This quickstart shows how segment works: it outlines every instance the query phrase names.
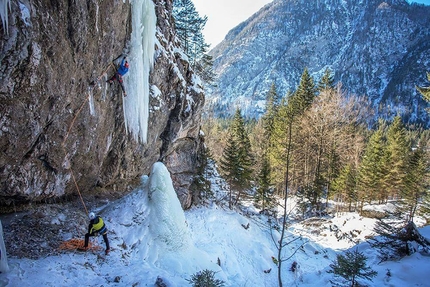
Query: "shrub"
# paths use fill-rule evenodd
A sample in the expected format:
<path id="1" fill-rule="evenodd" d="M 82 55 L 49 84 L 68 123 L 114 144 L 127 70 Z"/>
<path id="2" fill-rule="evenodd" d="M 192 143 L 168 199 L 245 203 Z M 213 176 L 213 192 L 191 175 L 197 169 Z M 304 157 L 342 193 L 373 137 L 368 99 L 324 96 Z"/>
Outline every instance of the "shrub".
<path id="1" fill-rule="evenodd" d="M 199 272 L 191 276 L 191 279 L 187 280 L 191 283 L 193 287 L 223 287 L 224 285 L 224 281 L 217 279 L 215 279 L 215 272 L 210 270 L 205 269 L 205 270 Z"/>

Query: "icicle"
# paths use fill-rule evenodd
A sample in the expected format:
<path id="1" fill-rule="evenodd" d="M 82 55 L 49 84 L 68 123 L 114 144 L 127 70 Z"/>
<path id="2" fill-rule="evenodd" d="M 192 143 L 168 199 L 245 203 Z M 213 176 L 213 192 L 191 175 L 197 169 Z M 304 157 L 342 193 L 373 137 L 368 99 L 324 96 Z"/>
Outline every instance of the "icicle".
<path id="1" fill-rule="evenodd" d="M 152 0 L 132 0 L 132 30 L 129 59 L 130 67 L 128 74 L 125 78 L 125 84 L 127 96 L 124 100 L 124 109 L 127 131 L 133 135 L 134 139 L 146 143 L 147 137 L 149 110 L 149 98 L 150 94 L 149 79 L 149 74 L 154 62 L 156 21 L 155 7 Z"/>
<path id="2" fill-rule="evenodd" d="M 8 11 L 11 10 L 10 1 L 11 0 L 0 0 L 0 14 L 2 21 L 2 23 L 4 28 L 5 34 L 8 34 Z"/>
<path id="3" fill-rule="evenodd" d="M 6 248 L 5 249 L 3 230 L 1 220 L 0 221 L 0 262 L 0 273 L 4 273 L 9 271 L 9 265 L 8 267 Z"/>
<path id="4" fill-rule="evenodd" d="M 90 86 L 88 89 L 89 106 L 90 110 L 90 114 L 93 116 L 95 116 L 95 114 L 94 99 L 92 89 Z"/>
<path id="5" fill-rule="evenodd" d="M 99 32 L 98 22 L 99 14 L 99 6 L 97 2 L 95 3 L 96 7 L 96 22 L 95 24 L 96 28 L 96 32 Z"/>

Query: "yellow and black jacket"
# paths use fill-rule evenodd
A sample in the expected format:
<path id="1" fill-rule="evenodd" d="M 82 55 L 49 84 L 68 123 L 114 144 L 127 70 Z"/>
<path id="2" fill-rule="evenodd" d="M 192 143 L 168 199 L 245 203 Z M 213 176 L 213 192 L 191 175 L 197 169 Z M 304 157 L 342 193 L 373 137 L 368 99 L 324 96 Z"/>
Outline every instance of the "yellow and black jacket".
<path id="1" fill-rule="evenodd" d="M 88 233 L 91 235 L 96 235 L 98 234 L 103 235 L 107 233 L 107 229 L 102 218 L 100 216 L 96 216 L 95 218 L 91 220 L 88 229 Z"/>

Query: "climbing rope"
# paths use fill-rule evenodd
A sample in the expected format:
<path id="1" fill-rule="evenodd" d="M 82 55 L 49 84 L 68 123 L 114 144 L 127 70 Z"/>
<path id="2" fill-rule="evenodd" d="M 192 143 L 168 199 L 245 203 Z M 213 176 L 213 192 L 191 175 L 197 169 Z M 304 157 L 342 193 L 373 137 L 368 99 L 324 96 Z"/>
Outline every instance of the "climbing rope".
<path id="1" fill-rule="evenodd" d="M 65 159 L 68 160 L 68 153 L 67 153 L 65 145 L 69 135 L 79 114 L 80 114 L 83 108 L 89 99 L 91 94 L 90 92 L 92 92 L 96 86 L 103 76 L 103 75 L 107 73 L 108 69 L 112 66 L 115 68 L 112 61 L 100 75 L 94 83 L 94 86 L 88 92 L 88 94 L 84 101 L 78 110 L 76 114 L 72 120 L 71 124 L 70 124 L 65 137 L 61 145 L 65 156 Z M 71 173 L 72 178 L 75 186 L 80 198 L 82 204 L 85 210 L 86 214 L 88 214 L 88 210 L 86 206 L 79 188 L 79 186 L 74 175 L 74 173 L 72 167 L 70 167 Z"/>
<path id="2" fill-rule="evenodd" d="M 68 250 L 72 250 L 83 249 L 84 247 L 84 240 L 82 239 L 78 239 L 74 238 L 66 241 L 63 241 L 58 248 L 59 251 Z M 90 240 L 87 249 L 88 250 L 98 251 L 102 249 L 102 247 L 98 245 L 90 243 L 92 242 Z"/>

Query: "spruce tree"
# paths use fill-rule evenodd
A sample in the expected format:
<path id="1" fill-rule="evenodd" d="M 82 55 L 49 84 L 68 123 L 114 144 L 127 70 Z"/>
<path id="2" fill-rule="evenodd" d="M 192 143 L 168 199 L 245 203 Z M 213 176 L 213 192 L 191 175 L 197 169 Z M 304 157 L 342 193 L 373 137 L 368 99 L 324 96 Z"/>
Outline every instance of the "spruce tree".
<path id="1" fill-rule="evenodd" d="M 361 203 L 360 212 L 362 212 L 362 208 L 365 201 L 369 202 L 377 197 L 378 193 L 382 189 L 383 185 L 384 170 L 382 165 L 383 161 L 385 145 L 383 134 L 382 126 L 381 124 L 377 131 L 374 132 L 370 138 L 369 143 L 367 144 L 363 158 L 359 168 L 359 186 L 359 199 Z"/>
<path id="2" fill-rule="evenodd" d="M 341 171 L 337 178 L 333 181 L 333 189 L 338 198 L 342 201 L 346 201 L 348 204 L 350 213 L 352 210 L 352 204 L 356 202 L 358 198 L 356 188 L 356 176 L 355 171 L 352 164 L 347 164 Z"/>
<path id="3" fill-rule="evenodd" d="M 405 187 L 405 179 L 407 164 L 409 149 L 410 149 L 406 134 L 406 130 L 403 125 L 400 116 L 396 116 L 388 129 L 387 136 L 386 158 L 384 164 L 385 169 L 384 188 L 385 192 L 389 194 L 385 196 L 398 196 Z"/>
<path id="4" fill-rule="evenodd" d="M 272 186 L 270 178 L 270 169 L 269 162 L 264 155 L 261 169 L 258 175 L 258 179 L 257 192 L 254 200 L 258 206 L 260 204 L 262 211 L 266 211 L 272 208 L 273 203 L 272 194 Z"/>
<path id="5" fill-rule="evenodd" d="M 208 147 L 204 147 L 199 155 L 198 161 L 199 163 L 196 174 L 198 174 L 197 175 L 194 181 L 194 184 L 197 190 L 200 199 L 210 199 L 213 195 L 211 188 L 211 183 L 208 178 L 209 177 L 208 172 L 208 167 L 212 156 Z"/>
<path id="6" fill-rule="evenodd" d="M 262 117 L 263 126 L 265 134 L 266 139 L 270 139 L 271 135 L 272 132 L 274 127 L 273 126 L 274 119 L 276 115 L 280 100 L 277 92 L 275 84 L 273 83 L 269 91 L 266 96 L 266 111 L 264 115 Z"/>
<path id="7" fill-rule="evenodd" d="M 300 114 L 301 114 L 311 105 L 313 101 L 316 96 L 317 91 L 315 86 L 314 81 L 310 75 L 308 70 L 309 69 L 305 68 L 303 73 L 302 74 L 300 82 L 297 90 L 295 94 L 296 98 L 296 103 L 293 104 L 297 105 L 297 109 L 293 105 L 292 107 Z"/>
<path id="8" fill-rule="evenodd" d="M 372 281 L 372 278 L 376 276 L 377 272 L 373 270 L 368 266 L 366 264 L 367 259 L 365 255 L 361 251 L 360 253 L 357 248 L 354 252 L 346 251 L 345 255 L 337 254 L 337 260 L 330 265 L 331 270 L 328 271 L 328 273 L 332 273 L 336 276 L 340 276 L 349 282 L 351 287 L 358 286 L 357 278 L 363 278 Z M 334 283 L 338 286 L 339 284 Z"/>
<path id="9" fill-rule="evenodd" d="M 425 152 L 422 148 L 417 148 L 412 154 L 408 162 L 408 167 L 405 179 L 405 187 L 402 193 L 402 200 L 400 201 L 400 205 L 401 211 L 407 215 L 407 221 L 413 221 L 414 217 L 417 212 L 420 205 L 425 209 L 428 205 L 427 199 L 429 192 L 429 164 L 428 164 Z"/>
<path id="10" fill-rule="evenodd" d="M 318 84 L 318 89 L 320 92 L 324 90 L 329 90 L 329 89 L 333 90 L 335 86 L 333 76 L 331 70 L 328 68 L 327 67 L 323 75 Z"/>
<path id="11" fill-rule="evenodd" d="M 285 157 L 288 146 L 288 136 L 290 124 L 293 118 L 291 110 L 291 106 L 294 100 L 293 94 L 289 94 L 284 98 L 282 99 L 274 118 L 273 123 L 273 128 L 270 135 L 270 144 L 268 148 L 268 156 L 271 169 L 271 174 L 272 182 L 275 186 L 279 194 L 283 193 L 284 189 L 285 175 L 286 168 L 285 161 Z"/>
<path id="12" fill-rule="evenodd" d="M 229 129 L 229 134 L 226 148 L 225 148 L 220 162 L 220 166 L 231 187 L 238 190 L 238 194 L 235 203 L 240 199 L 240 195 L 242 191 L 250 186 L 252 172 L 253 157 L 251 153 L 251 146 L 249 138 L 245 128 L 245 124 L 240 109 L 237 109 L 233 119 L 233 121 Z M 230 190 L 230 200 L 229 204 L 231 209 L 233 203 L 232 192 Z"/>
<path id="13" fill-rule="evenodd" d="M 207 21 L 207 16 L 201 17 L 197 11 L 192 0 L 173 0 L 173 16 L 175 20 L 175 28 L 177 36 L 186 55 L 188 56 L 190 65 L 199 76 L 207 83 L 212 85 L 216 77 L 213 71 L 213 57 L 207 54 L 210 45 L 206 43 L 202 32 Z"/>

